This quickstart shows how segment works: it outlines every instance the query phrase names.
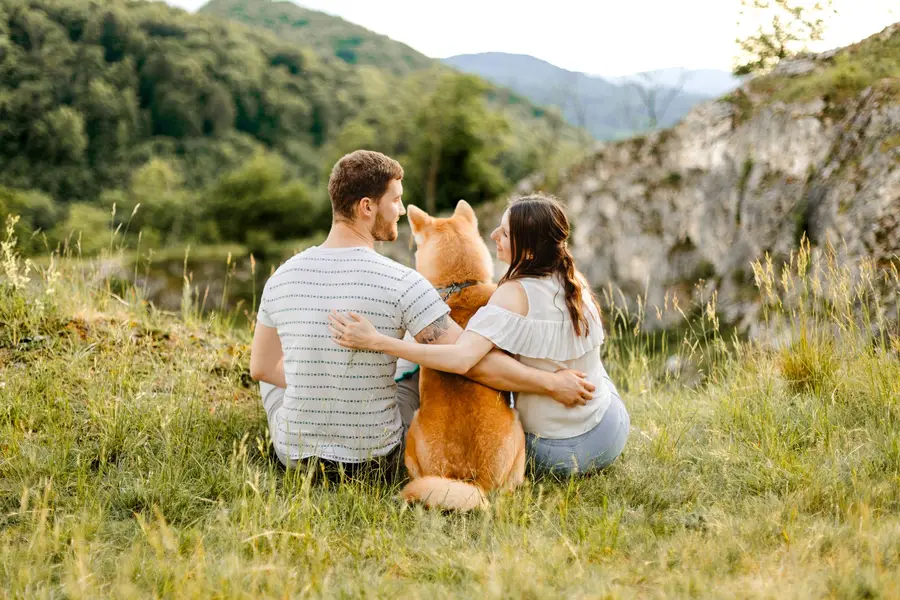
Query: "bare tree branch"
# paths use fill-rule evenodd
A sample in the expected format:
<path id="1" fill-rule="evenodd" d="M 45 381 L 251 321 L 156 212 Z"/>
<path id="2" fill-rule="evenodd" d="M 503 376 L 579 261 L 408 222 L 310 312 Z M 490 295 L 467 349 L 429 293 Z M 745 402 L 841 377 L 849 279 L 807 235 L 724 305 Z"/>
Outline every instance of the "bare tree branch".
<path id="1" fill-rule="evenodd" d="M 631 82 L 625 85 L 639 99 L 644 119 L 637 123 L 633 117 L 631 102 L 626 102 L 625 107 L 626 113 L 635 129 L 656 129 L 662 121 L 675 100 L 683 93 L 683 89 L 690 77 L 688 71 L 682 71 L 675 86 L 664 85 L 659 76 L 649 72 L 639 74 L 640 82 Z"/>

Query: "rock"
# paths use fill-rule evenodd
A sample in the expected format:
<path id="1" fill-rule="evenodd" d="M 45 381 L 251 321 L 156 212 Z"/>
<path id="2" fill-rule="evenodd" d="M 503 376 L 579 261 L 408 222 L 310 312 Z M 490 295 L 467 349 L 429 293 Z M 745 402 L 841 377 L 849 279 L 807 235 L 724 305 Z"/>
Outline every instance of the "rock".
<path id="1" fill-rule="evenodd" d="M 645 299 L 645 330 L 668 328 L 682 319 L 672 308 L 658 319 L 656 311 L 675 295 L 684 311 L 704 307 L 714 289 L 722 321 L 750 335 L 760 335 L 761 302 L 753 281 L 752 262 L 771 254 L 776 265 L 790 256 L 803 234 L 821 248 L 830 243 L 841 250 L 841 261 L 869 257 L 885 262 L 900 254 L 900 95 L 891 85 L 876 84 L 836 106 L 820 97 L 807 102 L 761 104 L 738 120 L 739 107 L 726 99 L 699 104 L 675 127 L 636 139 L 605 143 L 600 150 L 572 168 L 553 192 L 565 202 L 574 231 L 570 244 L 578 266 L 597 289 L 622 290 L 612 296 L 635 315 L 639 296 Z M 505 208 L 507 197 L 477 209 L 483 234 L 487 237 Z M 787 72 L 808 72 L 822 57 L 807 56 L 782 67 Z M 544 189 L 539 174 L 519 183 L 513 196 Z M 403 240 L 390 245 L 407 265 L 413 262 Z"/>
<path id="2" fill-rule="evenodd" d="M 760 312 L 759 296 L 753 282 L 751 263 L 769 253 L 777 263 L 789 256 L 805 233 L 815 244 L 833 243 L 849 259 L 867 256 L 886 261 L 900 252 L 900 117 L 897 93 L 875 87 L 840 106 L 840 119 L 823 120 L 822 113 L 832 109 L 821 99 L 800 103 L 770 105 L 756 109 L 752 117 L 736 126 L 732 120 L 733 108 L 726 100 L 701 104 L 673 129 L 647 136 L 641 143 L 631 139 L 610 145 L 575 168 L 556 194 L 567 203 L 571 221 L 576 224 L 571 246 L 580 268 L 597 288 L 620 288 L 633 315 L 638 296 L 645 297 L 648 318 L 643 325 L 649 330 L 672 325 L 672 318 L 657 319 L 653 306 L 662 307 L 667 293 L 697 299 L 692 285 L 702 278 L 713 283 L 718 295 L 718 311 L 729 323 L 747 331 Z"/>
<path id="3" fill-rule="evenodd" d="M 666 375 L 673 378 L 678 377 L 682 370 L 683 362 L 682 358 L 677 355 L 672 355 L 666 360 L 664 368 Z"/>
<path id="4" fill-rule="evenodd" d="M 772 72 L 776 75 L 795 76 L 806 74 L 815 70 L 816 64 L 814 60 L 803 58 L 791 60 L 781 60 Z"/>

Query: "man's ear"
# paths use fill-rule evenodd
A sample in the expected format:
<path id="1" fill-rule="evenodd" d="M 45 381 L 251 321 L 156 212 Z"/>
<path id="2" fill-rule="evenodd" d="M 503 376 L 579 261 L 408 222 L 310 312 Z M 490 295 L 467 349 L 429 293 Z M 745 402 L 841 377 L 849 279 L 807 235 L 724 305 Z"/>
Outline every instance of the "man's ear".
<path id="1" fill-rule="evenodd" d="M 407 205 L 407 217 L 412 231 L 414 235 L 420 232 L 432 222 L 433 218 L 423 211 L 414 205 Z"/>
<path id="2" fill-rule="evenodd" d="M 370 216 L 377 211 L 377 203 L 368 197 L 364 197 L 357 202 L 356 208 L 358 213 L 358 217 L 363 218 Z"/>
<path id="3" fill-rule="evenodd" d="M 459 200 L 454 212 L 454 217 L 460 217 L 466 219 L 477 227 L 477 218 L 471 206 L 464 200 Z"/>

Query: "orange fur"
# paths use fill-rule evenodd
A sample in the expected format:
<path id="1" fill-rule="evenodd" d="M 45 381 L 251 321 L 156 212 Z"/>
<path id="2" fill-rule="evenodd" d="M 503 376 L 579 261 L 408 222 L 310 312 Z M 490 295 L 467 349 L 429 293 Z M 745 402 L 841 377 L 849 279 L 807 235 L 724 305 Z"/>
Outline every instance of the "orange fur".
<path id="1" fill-rule="evenodd" d="M 483 508 L 488 505 L 482 491 L 478 486 L 468 482 L 436 476 L 425 476 L 412 480 L 401 492 L 401 497 L 407 500 L 415 500 L 423 502 L 427 507 L 466 511 L 476 508 Z"/>
<path id="2" fill-rule="evenodd" d="M 524 481 L 525 451 L 524 433 L 517 415 L 501 393 L 461 376 L 422 368 L 420 376 L 420 406 L 407 433 L 405 462 L 412 481 L 400 493 L 405 499 L 422 501 L 429 507 L 466 510 L 485 505 L 484 494 L 495 489 L 512 490 Z M 453 216 L 445 219 L 433 218 L 414 206 L 408 206 L 409 220 L 417 244 L 416 269 L 438 288 L 469 281 L 484 282 L 463 289 L 447 298 L 452 318 L 463 328 L 480 307 L 487 303 L 496 286 L 492 282 L 492 264 L 488 250 L 478 232 L 476 216 L 467 203 L 460 201 Z"/>

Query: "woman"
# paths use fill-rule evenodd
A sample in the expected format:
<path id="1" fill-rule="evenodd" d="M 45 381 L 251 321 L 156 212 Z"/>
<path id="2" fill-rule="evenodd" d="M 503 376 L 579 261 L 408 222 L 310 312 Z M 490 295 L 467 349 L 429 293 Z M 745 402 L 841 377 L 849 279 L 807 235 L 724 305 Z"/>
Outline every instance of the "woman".
<path id="1" fill-rule="evenodd" d="M 434 369 L 463 375 L 495 346 L 512 354 L 524 364 L 550 371 L 567 368 L 585 372 L 596 388 L 593 398 L 582 406 L 567 407 L 544 395 L 517 394 L 515 401 L 526 435 L 527 452 L 538 468 L 563 474 L 582 473 L 601 469 L 611 464 L 624 448 L 630 425 L 629 416 L 600 359 L 603 330 L 590 288 L 576 268 L 566 242 L 571 228 L 560 204 L 549 196 L 531 195 L 512 202 L 491 237 L 496 243 L 498 259 L 510 266 L 489 302 L 470 319 L 466 329 L 454 345 L 425 345 L 380 335 L 363 316 L 332 313 L 330 329 L 335 342 L 344 347 L 382 352 Z"/>

